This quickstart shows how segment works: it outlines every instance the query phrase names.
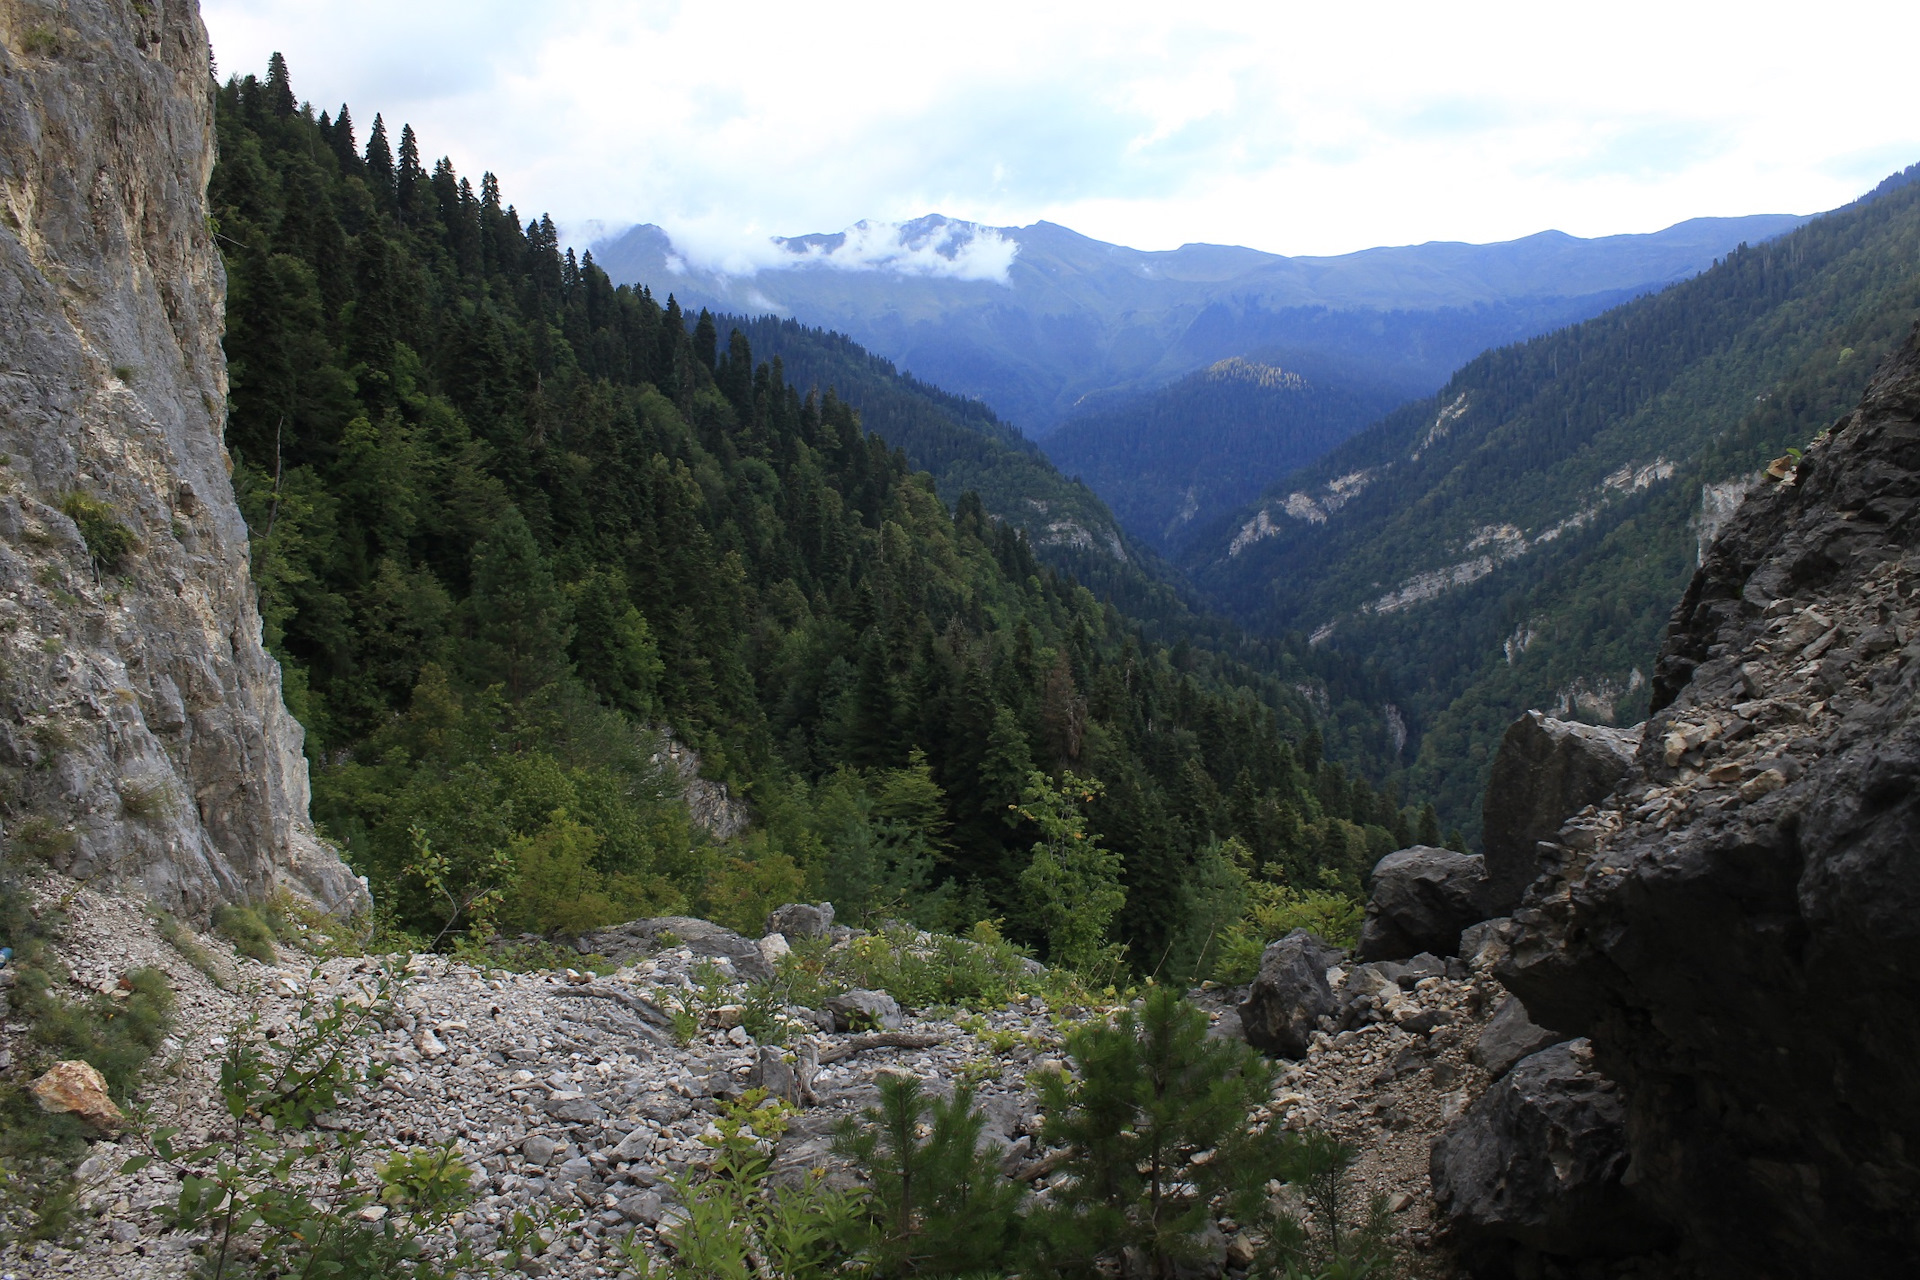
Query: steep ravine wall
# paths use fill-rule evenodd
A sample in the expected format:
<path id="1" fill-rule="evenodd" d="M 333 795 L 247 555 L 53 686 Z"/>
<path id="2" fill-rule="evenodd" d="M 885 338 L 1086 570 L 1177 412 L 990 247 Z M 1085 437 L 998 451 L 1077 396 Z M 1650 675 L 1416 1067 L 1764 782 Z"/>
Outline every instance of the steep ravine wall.
<path id="1" fill-rule="evenodd" d="M 1751 1277 L 1909 1276 L 1920 1250 L 1920 1096 L 1912 1087 L 1920 1050 L 1920 992 L 1911 969 L 1920 937 L 1920 328 L 1876 375 L 1859 407 L 1816 442 L 1784 481 L 1751 495 L 1713 545 L 1675 613 L 1655 677 L 1653 714 L 1633 764 L 1611 797 L 1572 819 L 1544 849 L 1561 864 L 1527 890 L 1511 955 L 1499 973 L 1538 1024 L 1590 1038 L 1597 1066 L 1625 1093 L 1629 1183 L 1681 1231 L 1702 1274 Z"/>
<path id="2" fill-rule="evenodd" d="M 0 803 L 9 860 L 39 856 L 77 877 L 111 874 L 137 881 L 160 903 L 198 915 L 213 903 L 290 887 L 332 907 L 364 902 L 364 889 L 311 829 L 301 728 L 283 707 L 278 665 L 265 653 L 248 563 L 247 532 L 233 496 L 223 436 L 227 382 L 221 339 L 225 281 L 203 198 L 214 159 L 209 44 L 195 4 L 171 0 L 64 0 L 59 5 L 0 0 L 0 453 Z M 74 519 L 76 495 L 134 535 L 133 548 L 112 568 L 98 567 Z"/>

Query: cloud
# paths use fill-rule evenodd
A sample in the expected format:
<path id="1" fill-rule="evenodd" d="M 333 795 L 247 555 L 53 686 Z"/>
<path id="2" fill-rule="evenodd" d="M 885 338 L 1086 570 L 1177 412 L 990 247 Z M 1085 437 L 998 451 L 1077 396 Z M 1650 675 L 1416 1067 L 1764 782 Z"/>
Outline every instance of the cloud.
<path id="1" fill-rule="evenodd" d="M 896 260 L 896 270 L 990 270 L 990 244 L 951 255 L 889 240 L 890 231 L 937 208 L 984 227 L 1055 221 L 1097 237 L 1157 249 L 1199 239 L 1301 254 L 1434 239 L 1496 240 L 1555 226 L 1578 235 L 1649 230 L 1695 215 L 1816 210 L 1845 202 L 1887 170 L 1920 158 L 1920 125 L 1898 74 L 1851 74 L 1837 94 L 1833 73 L 1874 58 L 1857 33 L 1884 51 L 1920 44 L 1920 5 L 1874 0 L 1824 23 L 1800 5 L 1751 0 L 1735 16 L 1704 0 L 1619 0 L 1604 9 L 1488 0 L 1448 7 L 1391 0 L 1363 8 L 1266 0 L 1179 7 L 1114 0 L 975 0 L 963 7 L 844 0 L 799 11 L 762 0 L 701 4 L 631 0 L 407 0 L 203 0 L 222 71 L 260 71 L 275 48 L 288 54 L 298 92 L 331 109 L 346 99 L 364 128 L 376 112 L 415 124 L 425 147 L 470 174 L 491 168 L 522 212 L 550 211 L 563 227 L 655 221 L 691 256 L 744 274 L 779 261 L 776 237 L 868 223 L 846 265 Z"/>
<path id="2" fill-rule="evenodd" d="M 785 254 L 768 264 L 777 270 L 811 266 L 851 271 L 884 271 L 902 275 L 1005 283 L 1019 245 L 996 229 L 932 216 L 912 224 L 864 220 L 834 237 L 810 241 L 781 238 L 775 241 Z"/>

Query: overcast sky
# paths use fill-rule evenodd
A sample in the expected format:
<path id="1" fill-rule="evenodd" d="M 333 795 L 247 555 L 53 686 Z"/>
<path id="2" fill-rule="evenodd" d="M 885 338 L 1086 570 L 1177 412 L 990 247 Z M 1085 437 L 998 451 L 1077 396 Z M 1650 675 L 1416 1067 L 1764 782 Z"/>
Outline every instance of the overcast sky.
<path id="1" fill-rule="evenodd" d="M 705 262 L 745 264 L 765 238 L 938 212 L 1004 226 L 1049 219 L 1102 239 L 1154 250 L 1204 240 L 1299 255 L 1441 239 L 1495 241 L 1554 227 L 1580 236 L 1653 230 L 1691 216 L 1814 211 L 1843 203 L 1920 156 L 1920 120 L 1905 55 L 1920 44 L 1920 4 L 1488 3 L 1063 3 L 1056 0 L 779 4 L 745 0 L 202 0 L 221 75 L 263 71 L 272 50 L 287 54 L 297 94 L 328 110 L 347 100 L 364 135 L 376 111 L 414 125 L 429 156 L 449 155 L 463 174 L 492 169 L 524 215 L 547 211 L 581 243 L 595 227 L 657 221 Z"/>

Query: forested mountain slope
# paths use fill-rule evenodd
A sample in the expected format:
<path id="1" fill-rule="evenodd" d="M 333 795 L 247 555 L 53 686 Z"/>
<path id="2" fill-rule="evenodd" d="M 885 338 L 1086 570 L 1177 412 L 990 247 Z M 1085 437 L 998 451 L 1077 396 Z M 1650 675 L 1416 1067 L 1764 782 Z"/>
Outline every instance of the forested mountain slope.
<path id="1" fill-rule="evenodd" d="M 1623 723 L 1643 716 L 1656 637 L 1697 561 L 1699 540 L 1770 457 L 1805 442 L 1855 400 L 1874 366 L 1920 314 L 1920 165 L 1890 179 L 1872 194 L 1763 246 L 1743 247 L 1699 277 L 1543 338 L 1488 353 L 1462 368 L 1438 394 L 1397 411 L 1196 540 L 1186 563 L 1197 582 L 1250 626 L 1308 633 L 1316 643 L 1383 666 L 1410 707 L 1420 746 L 1409 785 L 1440 796 L 1447 814 L 1474 823 L 1489 753 L 1505 725 L 1528 706 Z"/>
<path id="2" fill-rule="evenodd" d="M 298 105 L 279 59 L 267 78 L 230 82 L 217 96 L 220 157 L 210 197 L 229 275 L 230 445 L 267 624 L 314 762 L 315 815 L 402 923 L 431 937 L 479 928 L 551 930 L 684 909 L 749 924 L 772 902 L 824 893 L 855 918 L 885 910 L 953 924 L 999 917 L 1016 936 L 1056 948 L 1065 919 L 1081 946 L 1123 944 L 1144 969 L 1210 935 L 1255 885 L 1347 886 L 1415 817 L 1321 758 L 1297 672 L 1273 645 L 1260 672 L 1198 643 L 1162 648 L 1088 590 L 1038 562 L 1027 538 L 965 494 L 951 507 L 839 395 L 803 390 L 780 361 L 758 362 L 748 335 L 688 317 L 559 250 L 550 221 L 523 221 L 488 175 L 476 187 L 376 118 L 363 147 L 351 118 Z M 724 843 L 691 829 L 658 754 L 661 724 L 704 752 L 707 772 L 753 802 L 755 829 Z"/>
<path id="3" fill-rule="evenodd" d="M 1160 598 L 1155 614 L 1182 614 L 1186 608 L 1163 586 L 1163 567 L 1130 543 L 1106 503 L 1085 485 L 1066 479 L 1034 444 L 980 401 L 959 397 L 899 371 L 845 336 L 773 317 L 719 316 L 716 323 L 723 330 L 738 329 L 761 356 L 780 359 L 790 382 L 803 389 L 832 389 L 860 415 L 863 426 L 906 453 L 910 465 L 933 475 L 939 495 L 951 505 L 967 492 L 977 493 L 988 515 L 1026 531 L 1042 560 L 1145 607 L 1149 598 Z"/>
<path id="4" fill-rule="evenodd" d="M 615 281 L 676 290 L 684 304 L 735 313 L 777 313 L 843 332 L 921 378 L 988 403 L 1005 419 L 1038 438 L 1110 392 L 1143 392 L 1222 359 L 1274 348 L 1287 368 L 1309 361 L 1340 361 L 1359 380 L 1402 398 L 1429 392 L 1462 363 L 1484 349 L 1545 332 L 1699 271 L 1739 243 L 1781 234 L 1802 220 L 1788 215 L 1694 219 L 1654 233 L 1582 239 L 1551 230 L 1501 244 L 1436 243 L 1371 249 L 1334 257 L 1288 257 L 1242 247 L 1191 243 L 1170 251 L 1144 251 L 1102 242 L 1052 223 L 996 228 L 932 214 L 903 224 L 862 223 L 844 232 L 777 239 L 769 265 L 739 276 L 692 265 L 658 226 L 638 226 L 593 246 Z"/>
<path id="5" fill-rule="evenodd" d="M 1271 482 L 1309 464 L 1399 403 L 1399 397 L 1375 384 L 1354 380 L 1324 367 L 1284 368 L 1258 356 L 1228 358 L 1125 405 L 1077 416 L 1045 438 L 1045 450 L 1061 470 L 1084 481 L 1105 498 L 1130 533 L 1166 554 L 1174 554 L 1193 530 L 1251 502 Z"/>

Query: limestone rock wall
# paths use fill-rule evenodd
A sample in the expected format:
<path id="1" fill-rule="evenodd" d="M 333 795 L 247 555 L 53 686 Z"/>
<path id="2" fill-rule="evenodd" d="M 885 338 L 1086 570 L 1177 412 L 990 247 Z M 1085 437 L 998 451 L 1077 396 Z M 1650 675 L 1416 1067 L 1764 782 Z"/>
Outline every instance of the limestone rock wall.
<path id="1" fill-rule="evenodd" d="M 203 198 L 215 156 L 208 37 L 192 0 L 0 0 L 0 454 L 0 812 L 9 860 L 41 857 L 73 875 L 133 878 L 162 904 L 198 914 L 215 901 L 260 895 L 284 884 L 333 907 L 363 902 L 365 891 L 309 826 L 301 728 L 282 705 L 279 666 L 263 651 L 244 526 L 233 495 L 224 445 L 226 374 L 221 344 L 225 282 Z M 97 565 L 74 518 L 79 500 L 132 535 L 132 548 L 110 569 Z"/>
<path id="2" fill-rule="evenodd" d="M 1910 970 L 1920 939 L 1920 335 L 1919 331 L 1877 374 L 1859 408 L 1835 425 L 1780 482 L 1753 494 L 1730 521 L 1678 606 L 1654 679 L 1654 712 L 1632 766 L 1608 800 L 1572 819 L 1545 849 L 1560 865 L 1529 888 L 1502 976 L 1535 1021 L 1560 1033 L 1589 1035 L 1598 1066 L 1625 1092 L 1632 1184 L 1682 1229 L 1692 1254 L 1707 1274 L 1786 1277 L 1909 1275 L 1920 1244 L 1920 1097 L 1911 1086 L 1920 1051 L 1920 992 Z"/>

